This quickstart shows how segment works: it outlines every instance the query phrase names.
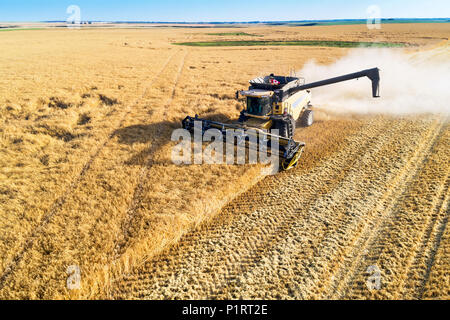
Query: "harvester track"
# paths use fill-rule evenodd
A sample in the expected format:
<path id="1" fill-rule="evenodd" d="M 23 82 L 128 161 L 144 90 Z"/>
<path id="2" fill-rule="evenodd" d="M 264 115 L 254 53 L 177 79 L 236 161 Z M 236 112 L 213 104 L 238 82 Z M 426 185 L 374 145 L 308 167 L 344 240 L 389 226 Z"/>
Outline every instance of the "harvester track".
<path id="1" fill-rule="evenodd" d="M 161 141 L 162 131 L 162 125 L 155 127 L 155 133 L 151 135 L 152 140 L 149 144 L 145 157 L 144 164 L 140 171 L 137 185 L 133 193 L 133 199 L 127 211 L 126 217 L 122 223 L 122 232 L 123 239 L 116 241 L 116 245 L 114 251 L 114 260 L 118 260 L 123 253 L 123 248 L 125 248 L 130 239 L 133 234 L 132 230 L 135 223 L 140 220 L 139 207 L 145 191 L 144 186 L 149 170 L 152 165 L 153 157 L 155 150 L 155 145 L 157 149 Z M 171 106 L 176 94 L 176 90 L 185 65 L 185 63 L 188 52 L 185 52 L 183 56 L 169 97 L 162 110 L 158 110 L 154 112 L 162 112 L 162 119 L 167 119 L 167 111 Z"/>
<path id="2" fill-rule="evenodd" d="M 439 136 L 442 132 L 443 123 L 435 122 L 430 128 L 427 134 L 420 140 L 420 144 L 415 147 L 415 151 L 396 176 L 391 180 L 390 187 L 385 190 L 378 204 L 373 210 L 372 215 L 376 218 L 367 223 L 361 231 L 361 235 L 347 248 L 352 248 L 351 252 L 343 251 L 344 260 L 339 265 L 332 277 L 332 281 L 328 289 L 328 294 L 327 298 L 344 298 L 343 292 L 348 285 L 349 278 L 359 273 L 365 274 L 365 271 L 357 270 L 356 264 L 362 264 L 359 269 L 368 267 L 366 261 L 368 252 L 374 253 L 370 243 L 375 239 L 379 239 L 381 226 L 391 221 L 393 213 L 398 205 L 408 193 L 409 184 L 415 181 L 422 166 Z"/>
<path id="3" fill-rule="evenodd" d="M 363 279 L 365 269 L 370 265 L 377 265 L 382 270 L 385 265 L 387 270 L 381 274 L 384 284 L 380 290 L 373 291 L 367 296 L 375 298 L 405 299 L 418 299 L 423 297 L 424 286 L 427 281 L 427 269 L 431 268 L 433 259 L 432 248 L 439 248 L 439 238 L 436 234 L 442 233 L 446 226 L 445 222 L 449 213 L 444 211 L 448 201 L 448 160 L 444 154 L 446 144 L 448 147 L 448 125 L 441 124 L 432 131 L 429 138 L 424 140 L 421 147 L 416 151 L 416 157 L 410 160 L 410 165 L 405 167 L 407 178 L 401 180 L 400 193 L 392 198 L 389 205 L 384 208 L 386 215 L 375 228 L 371 229 L 371 238 L 361 247 L 356 266 L 349 271 L 350 276 L 342 291 L 342 297 L 353 298 L 360 298 L 367 294 Z M 394 262 L 401 267 L 391 269 L 390 264 Z"/>

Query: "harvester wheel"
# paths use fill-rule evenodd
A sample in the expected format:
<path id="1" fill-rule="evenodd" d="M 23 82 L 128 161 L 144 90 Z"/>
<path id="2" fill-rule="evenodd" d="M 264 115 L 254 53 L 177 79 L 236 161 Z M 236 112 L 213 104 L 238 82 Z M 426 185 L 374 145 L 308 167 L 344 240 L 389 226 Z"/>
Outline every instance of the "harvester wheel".
<path id="1" fill-rule="evenodd" d="M 302 116 L 302 118 L 301 123 L 303 127 L 308 127 L 312 125 L 314 121 L 314 119 L 313 110 L 309 109 L 305 110 Z"/>
<path id="2" fill-rule="evenodd" d="M 289 115 L 289 116 L 284 119 L 280 120 L 277 120 L 275 123 L 274 129 L 278 129 L 279 130 L 279 134 L 280 136 L 288 138 L 292 138 L 294 134 L 295 130 L 295 122 L 292 116 Z"/>

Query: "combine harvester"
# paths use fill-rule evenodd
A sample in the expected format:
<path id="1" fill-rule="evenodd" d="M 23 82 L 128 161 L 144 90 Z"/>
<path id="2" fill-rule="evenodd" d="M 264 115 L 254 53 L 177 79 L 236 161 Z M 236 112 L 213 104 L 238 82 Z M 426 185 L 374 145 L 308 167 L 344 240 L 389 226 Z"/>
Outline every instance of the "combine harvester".
<path id="1" fill-rule="evenodd" d="M 201 122 L 203 133 L 209 129 L 218 129 L 226 140 L 226 130 L 239 130 L 243 133 L 244 141 L 250 141 L 249 136 L 256 134 L 256 141 L 266 140 L 269 147 L 274 139 L 278 140 L 281 168 L 285 171 L 296 166 L 305 147 L 305 143 L 293 140 L 297 120 L 301 118 L 301 125 L 307 127 L 313 125 L 313 112 L 311 104 L 311 93 L 309 89 L 333 84 L 363 77 L 368 77 L 372 82 L 372 94 L 374 98 L 379 97 L 379 85 L 380 77 L 378 67 L 329 79 L 307 84 L 302 83 L 303 79 L 295 77 L 276 76 L 272 75 L 251 80 L 249 90 L 236 92 L 236 100 L 241 96 L 246 97 L 246 105 L 238 120 L 232 123 L 222 123 L 199 118 L 198 116 L 185 118 L 182 123 L 184 129 L 193 131 L 195 122 Z M 274 128 L 278 130 L 278 135 L 273 133 Z M 250 147 L 247 142 L 246 147 Z"/>

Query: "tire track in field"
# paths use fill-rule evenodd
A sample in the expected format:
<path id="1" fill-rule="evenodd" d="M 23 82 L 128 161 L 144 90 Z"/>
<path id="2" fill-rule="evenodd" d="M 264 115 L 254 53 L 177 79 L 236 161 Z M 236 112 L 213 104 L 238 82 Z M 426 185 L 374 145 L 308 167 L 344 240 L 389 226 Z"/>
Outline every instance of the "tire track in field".
<path id="1" fill-rule="evenodd" d="M 157 298 L 228 298 L 308 298 L 320 296 L 333 286 L 327 287 L 327 282 L 344 264 L 340 262 L 340 257 L 361 249 L 358 245 L 364 230 L 371 227 L 379 215 L 374 208 L 392 205 L 388 193 L 394 198 L 401 197 L 405 183 L 405 176 L 415 180 L 415 166 L 420 166 L 422 154 L 428 152 L 440 131 L 440 124 L 435 121 L 411 121 L 401 120 L 379 125 L 383 132 L 361 140 L 350 148 L 346 147 L 336 158 L 347 155 L 350 159 L 358 155 L 352 164 L 353 168 L 334 184 L 337 170 L 347 171 L 341 160 L 332 159 L 303 177 L 298 175 L 299 171 L 293 171 L 277 176 L 271 185 L 268 178 L 225 209 L 221 218 L 215 220 L 212 224 L 185 236 L 179 244 L 136 270 L 114 289 L 112 297 Z M 362 205 L 359 215 L 348 215 L 344 209 L 352 210 L 354 205 Z M 372 140 L 366 152 L 358 149 L 365 140 Z M 351 190 L 369 192 L 366 199 Z M 320 184 L 310 186 L 314 178 L 319 180 Z M 395 188 L 395 192 L 385 191 Z M 330 187 L 321 189 L 320 185 Z"/>
<path id="2" fill-rule="evenodd" d="M 402 186 L 401 193 L 395 197 L 390 205 L 386 208 L 387 212 L 383 219 L 379 222 L 371 233 L 349 271 L 343 285 L 340 297 L 355 298 L 365 297 L 378 298 L 399 298 L 401 287 L 398 281 L 404 282 L 402 274 L 409 272 L 410 256 L 415 252 L 416 240 L 421 240 L 428 224 L 429 215 L 427 209 L 421 208 L 408 212 L 405 206 L 416 202 L 414 195 L 411 195 L 411 190 L 418 184 L 425 188 L 433 185 L 429 181 L 442 178 L 434 175 L 424 183 L 422 170 L 426 169 L 430 158 L 434 156 L 434 147 L 440 142 L 445 129 L 441 123 L 435 131 L 431 139 L 425 143 L 425 148 L 418 150 L 419 156 L 418 163 L 410 177 Z M 383 282 L 382 290 L 375 290 L 371 292 L 366 288 L 364 279 L 369 276 L 365 271 L 369 265 L 375 265 L 381 269 Z M 439 195 L 439 191 L 434 190 L 432 195 Z M 448 176 L 443 176 L 445 181 Z"/>
<path id="3" fill-rule="evenodd" d="M 426 270 L 423 279 L 418 280 L 415 282 L 421 282 L 415 286 L 411 286 L 414 290 L 412 296 L 419 299 L 423 299 L 426 289 L 426 285 L 430 278 L 431 272 L 435 262 L 437 252 L 440 247 L 442 238 L 448 224 L 449 216 L 448 206 L 450 201 L 449 187 L 450 183 L 447 176 L 447 182 L 445 187 L 442 192 L 440 204 L 436 208 L 437 216 L 443 216 L 443 219 L 436 219 L 431 227 L 428 235 L 418 252 L 413 265 L 408 274 L 408 279 L 412 278 L 415 274 L 419 273 L 418 270 L 425 268 Z M 405 297 L 407 295 L 406 290 L 402 293 Z M 421 261 L 426 260 L 424 263 Z M 432 236 L 436 233 L 436 236 Z"/>
<path id="4" fill-rule="evenodd" d="M 391 159 L 380 161 L 387 151 L 393 149 L 400 154 L 405 147 L 396 140 L 399 133 L 406 129 L 405 124 L 395 124 L 396 130 L 390 134 L 379 137 L 379 144 L 363 155 L 340 183 L 339 187 L 317 199 L 312 207 L 306 208 L 299 206 L 295 209 L 299 218 L 290 225 L 285 236 L 277 239 L 275 247 L 259 265 L 253 267 L 246 275 L 241 275 L 241 279 L 253 279 L 237 286 L 232 291 L 251 298 L 299 298 L 306 299 L 317 298 L 318 293 L 328 281 L 330 262 L 340 258 L 340 251 L 348 245 L 361 220 L 360 215 L 365 217 L 378 197 L 379 189 L 383 189 L 387 184 L 391 174 L 377 167 L 377 164 L 385 163 L 390 165 Z M 258 285 L 266 288 L 261 295 L 255 294 Z M 220 297 L 230 297 L 229 293 Z M 417 129 L 415 136 L 421 134 Z M 368 190 L 371 194 L 364 196 Z M 304 214 L 309 218 L 303 219 Z M 258 283 L 256 279 L 262 279 Z"/>
<path id="5" fill-rule="evenodd" d="M 447 210 L 449 195 L 450 173 L 449 168 L 448 147 L 450 140 L 449 128 L 447 124 L 441 131 L 438 138 L 434 143 L 429 156 L 418 176 L 411 185 L 399 211 L 397 220 L 399 224 L 408 228 L 407 233 L 409 239 L 413 238 L 418 240 L 414 243 L 401 242 L 405 246 L 411 248 L 407 253 L 403 253 L 399 256 L 404 259 L 397 259 L 398 263 L 404 266 L 402 270 L 396 273 L 394 299 L 422 299 L 426 284 L 433 266 L 436 252 L 439 248 L 442 235 L 447 225 L 449 214 Z M 412 209 L 417 203 L 420 207 L 421 214 L 417 215 Z M 390 233 L 401 230 L 395 224 Z M 399 232 L 393 234 L 392 238 L 399 237 Z M 411 228 L 410 220 L 414 221 L 414 228 Z M 386 245 L 383 253 L 385 257 Z M 405 214 L 409 216 L 405 220 Z"/>
<path id="6" fill-rule="evenodd" d="M 341 254 L 345 257 L 339 266 L 332 276 L 332 283 L 328 286 L 326 298 L 337 299 L 342 298 L 341 292 L 356 271 L 355 269 L 367 252 L 367 248 L 371 242 L 378 236 L 379 229 L 392 215 L 392 210 L 404 193 L 405 194 L 410 182 L 413 181 L 419 169 L 425 160 L 433 144 L 437 139 L 443 124 L 436 122 L 429 131 L 426 137 L 422 140 L 414 153 L 390 184 L 390 188 L 386 190 L 370 216 L 374 216 L 374 219 L 370 221 L 363 221 L 366 223 L 361 232 L 359 237 L 354 239 L 354 243 L 347 247 L 352 250 L 346 250 Z"/>
<path id="7" fill-rule="evenodd" d="M 290 196 L 287 201 L 280 197 L 274 197 L 273 194 L 285 188 L 291 188 L 293 192 L 302 192 L 302 178 L 291 174 L 284 174 L 266 179 L 225 210 L 225 216 L 230 218 L 234 215 L 239 215 L 233 223 L 223 226 L 217 220 L 211 228 L 190 233 L 184 237 L 179 246 L 149 264 L 155 263 L 157 267 L 148 265 L 148 274 L 152 279 L 142 284 L 143 290 L 153 292 L 151 296 L 160 298 L 164 295 L 160 286 L 168 277 L 172 289 L 179 287 L 186 288 L 184 284 L 175 284 L 174 273 L 179 277 L 193 282 L 198 275 L 212 275 L 215 280 L 207 282 L 210 287 L 200 289 L 193 297 L 217 297 L 225 291 L 230 282 L 235 282 L 236 278 L 258 263 L 285 233 L 298 216 L 295 208 L 312 205 L 318 197 L 322 197 L 338 186 L 341 181 L 359 158 L 378 144 L 379 149 L 385 144 L 379 142 L 379 136 L 392 137 L 395 129 L 386 129 L 378 123 L 375 129 L 371 127 L 355 139 L 348 147 L 341 151 L 342 156 L 337 160 L 333 158 L 322 167 L 317 168 L 310 176 L 315 178 L 317 185 L 315 197 L 311 199 L 304 190 L 306 200 L 298 201 Z M 272 202 L 270 206 L 276 208 L 277 214 L 271 214 L 267 216 L 264 210 L 241 214 L 249 209 L 255 203 L 256 207 L 268 200 Z M 172 271 L 166 271 L 164 263 L 169 260 Z M 339 167 L 341 170 L 334 170 L 330 176 L 327 168 Z M 185 297 L 177 293 L 171 292 L 178 297 Z M 248 252 L 248 248 L 257 253 L 253 254 Z M 118 292 L 119 296 L 127 292 Z M 217 259 L 221 262 L 215 262 L 213 258 Z M 206 252 L 212 252 L 209 256 Z M 224 220 L 223 216 L 220 221 Z"/>
<path id="8" fill-rule="evenodd" d="M 448 223 L 450 213 L 449 209 L 450 203 L 450 195 L 448 191 L 448 184 L 447 186 L 447 194 L 445 198 L 441 210 L 447 213 L 443 221 L 438 227 L 436 236 L 432 247 L 430 256 L 427 262 L 427 266 L 423 282 L 423 287 L 420 291 L 418 296 L 422 299 L 433 299 L 450 300 L 450 279 L 448 263 L 450 260 L 450 243 Z"/>
<path id="9" fill-rule="evenodd" d="M 37 236 L 43 231 L 52 218 L 62 207 L 68 198 L 79 185 L 83 178 L 86 174 L 95 160 L 108 143 L 113 139 L 118 128 L 122 127 L 127 117 L 132 110 L 132 107 L 136 106 L 142 98 L 144 98 L 148 91 L 153 85 L 154 82 L 165 69 L 177 52 L 175 53 L 168 57 L 168 58 L 159 72 L 152 77 L 148 86 L 146 86 L 141 96 L 136 99 L 133 103 L 129 104 L 125 112 L 120 119 L 118 124 L 96 150 L 85 164 L 80 172 L 64 192 L 52 205 L 50 209 L 42 218 L 38 226 L 27 236 L 22 248 L 8 264 L 0 278 L 0 289 L 2 289 L 6 281 L 13 272 L 22 259 L 25 253 L 26 252 L 31 249 Z"/>
<path id="10" fill-rule="evenodd" d="M 422 299 L 424 294 L 426 284 L 430 276 L 431 270 L 434 264 L 435 257 L 441 243 L 441 239 L 447 225 L 450 212 L 448 212 L 450 179 L 450 160 L 443 155 L 449 144 L 449 132 L 444 127 L 440 134 L 439 140 L 434 143 L 433 149 L 416 180 L 416 184 L 411 184 L 411 190 L 408 194 L 421 194 L 421 198 L 426 198 L 421 202 L 429 209 L 426 211 L 433 212 L 429 215 L 428 224 L 424 220 L 421 240 L 420 244 L 416 246 L 416 250 L 410 257 L 407 262 L 405 269 L 406 278 L 402 280 L 401 288 L 395 298 L 410 299 Z M 433 192 L 425 192 L 421 185 L 424 181 L 427 186 L 435 186 Z M 436 164 L 442 172 L 436 176 L 435 169 L 431 164 Z M 406 203 L 412 198 L 410 197 L 406 199 Z"/>
<path id="11" fill-rule="evenodd" d="M 134 190 L 132 200 L 127 210 L 126 217 L 122 223 L 122 233 L 123 239 L 117 240 L 114 250 L 113 261 L 118 260 L 122 255 L 127 247 L 127 245 L 132 237 L 136 235 L 132 232 L 135 230 L 134 226 L 140 221 L 142 217 L 139 206 L 144 196 L 145 190 L 144 186 L 150 167 L 151 169 L 154 153 L 166 142 L 162 137 L 162 132 L 164 124 L 161 124 L 155 128 L 155 132 L 152 136 L 152 141 L 149 145 L 143 165 L 139 173 L 138 183 Z M 186 51 L 183 56 L 178 70 L 176 75 L 174 84 L 172 88 L 171 94 L 168 100 L 163 107 L 162 119 L 167 119 L 167 111 L 170 107 L 176 95 L 176 90 L 185 65 L 185 63 L 188 52 Z"/>
<path id="12" fill-rule="evenodd" d="M 384 208 L 389 206 L 390 199 L 397 199 L 397 196 L 403 192 L 404 188 L 402 183 L 406 179 L 405 174 L 412 178 L 417 167 L 417 156 L 421 154 L 422 149 L 418 149 L 409 156 L 409 152 L 414 146 L 404 146 L 400 144 L 390 146 L 386 144 L 390 152 L 395 151 L 391 154 L 403 155 L 397 160 L 403 165 L 400 169 L 392 175 L 387 174 L 389 167 L 379 167 L 373 173 L 368 171 L 367 180 L 370 180 L 370 184 L 366 187 L 358 186 L 358 189 L 365 190 L 371 190 L 369 194 L 378 194 L 374 197 L 361 195 L 358 200 L 354 199 L 354 204 L 367 202 L 367 206 L 373 201 L 375 205 L 366 211 L 362 208 L 353 210 L 358 211 L 360 217 L 355 213 L 341 215 L 337 220 L 335 225 L 327 230 L 328 235 L 320 244 L 316 249 L 321 252 L 319 258 L 310 260 L 309 264 L 313 266 L 313 270 L 318 274 L 317 278 L 321 280 L 323 288 L 318 289 L 317 284 L 304 287 L 303 290 L 309 292 L 308 296 L 317 298 L 322 296 L 324 291 L 330 291 L 328 287 L 336 278 L 340 278 L 335 274 L 342 270 L 346 270 L 348 266 L 343 266 L 349 251 L 364 252 L 364 246 L 359 241 L 365 232 L 374 232 L 374 224 L 382 219 Z M 432 126 L 419 146 L 425 147 L 429 141 L 435 137 L 436 130 L 436 126 Z M 345 203 L 337 202 L 336 209 L 345 212 L 348 208 Z M 323 256 L 327 257 L 326 261 L 321 261 Z M 357 180 L 354 180 L 352 184 L 357 185 Z M 384 153 L 380 153 L 380 158 L 383 154 Z M 405 158 L 405 164 L 402 163 Z"/>
<path id="13" fill-rule="evenodd" d="M 242 259 L 247 266 L 244 270 L 244 275 L 235 273 L 228 279 L 234 282 L 239 277 L 239 282 L 246 278 L 254 278 L 253 275 L 255 265 L 264 265 L 264 258 L 270 257 L 277 254 L 280 250 L 284 250 L 284 245 L 290 247 L 291 234 L 293 230 L 298 224 L 299 217 L 306 213 L 313 212 L 316 205 L 320 202 L 336 192 L 340 192 L 341 186 L 352 174 L 355 167 L 360 167 L 360 164 L 365 162 L 366 155 L 369 153 L 375 153 L 385 147 L 386 143 L 386 139 L 390 139 L 396 131 L 385 132 L 359 149 L 356 149 L 357 152 L 350 162 L 341 167 L 337 176 L 329 175 L 327 177 L 332 183 L 327 183 L 324 189 L 315 190 L 314 194 L 310 194 L 305 203 L 290 192 L 293 182 L 277 191 L 281 194 L 286 194 L 284 199 L 292 205 L 285 209 L 287 210 L 282 219 L 282 224 L 276 227 L 274 231 L 269 233 L 273 236 L 268 238 L 266 243 L 258 241 L 258 245 L 251 250 L 247 256 Z M 321 228 L 326 221 L 321 218 L 314 221 L 308 218 L 307 221 L 312 224 L 317 223 L 318 225 L 315 231 L 315 241 L 321 243 L 325 241 L 326 237 L 330 232 L 330 226 L 327 225 L 326 232 L 320 233 Z M 218 296 L 221 298 L 228 298 L 231 292 L 229 283 L 223 287 L 223 292 Z M 231 289 L 236 293 L 240 290 Z M 343 215 L 342 214 L 338 216 L 339 220 Z M 236 287 L 241 286 L 238 282 Z M 268 228 L 272 228 L 271 224 Z M 399 131 L 399 128 L 394 129 Z M 261 230 L 265 232 L 268 230 Z"/>

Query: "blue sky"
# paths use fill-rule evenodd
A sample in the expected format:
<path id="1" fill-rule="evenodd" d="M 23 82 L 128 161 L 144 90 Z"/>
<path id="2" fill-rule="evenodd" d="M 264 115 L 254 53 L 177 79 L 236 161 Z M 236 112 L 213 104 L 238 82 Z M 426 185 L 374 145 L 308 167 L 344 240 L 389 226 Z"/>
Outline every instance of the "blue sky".
<path id="1" fill-rule="evenodd" d="M 81 9 L 81 20 L 126 21 L 247 21 L 337 19 L 354 18 L 367 18 L 366 8 L 374 4 L 380 6 L 382 18 L 396 17 L 401 18 L 423 18 L 450 17 L 450 1 L 444 0 L 421 1 L 417 0 L 379 0 L 365 1 L 349 0 L 345 1 L 337 0 L 308 1 L 300 0 L 229 0 L 225 1 L 219 0 L 122 0 L 96 0 L 43 0 L 39 1 L 35 0 L 0 0 L 0 21 L 27 21 L 66 20 L 68 16 L 66 10 L 69 5 L 78 5 Z"/>

